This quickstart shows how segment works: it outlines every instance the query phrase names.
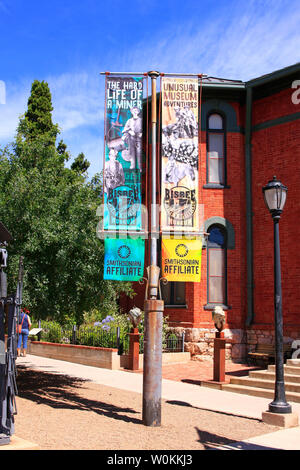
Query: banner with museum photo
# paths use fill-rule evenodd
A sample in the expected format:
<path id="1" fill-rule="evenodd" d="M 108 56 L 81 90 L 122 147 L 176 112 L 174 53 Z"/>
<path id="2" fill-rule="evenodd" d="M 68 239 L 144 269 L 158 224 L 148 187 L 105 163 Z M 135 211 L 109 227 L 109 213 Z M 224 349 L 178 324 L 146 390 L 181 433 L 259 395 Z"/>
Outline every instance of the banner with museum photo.
<path id="1" fill-rule="evenodd" d="M 144 271 L 145 242 L 142 238 L 134 239 L 117 239 L 113 238 L 111 239 L 107 238 L 104 242 L 105 251 L 104 262 L 104 274 L 103 278 L 106 280 L 125 281 L 138 281 L 143 277 Z"/>
<path id="2" fill-rule="evenodd" d="M 106 80 L 105 141 L 104 182 L 104 219 L 103 224 L 104 230 L 141 230 L 141 183 L 142 161 L 142 117 L 143 77 L 120 77 L 108 76 Z"/>
<path id="3" fill-rule="evenodd" d="M 161 196 L 162 200 L 161 215 L 161 230 L 171 232 L 199 232 L 200 228 L 199 215 L 199 201 L 198 178 L 199 165 L 198 160 L 198 79 L 178 78 L 163 77 L 161 82 L 162 104 L 162 147 Z"/>
<path id="4" fill-rule="evenodd" d="M 202 240 L 200 239 L 193 240 L 183 239 L 170 239 L 162 238 L 162 277 L 167 279 L 168 281 L 177 282 L 201 282 L 201 266 L 202 244 Z"/>

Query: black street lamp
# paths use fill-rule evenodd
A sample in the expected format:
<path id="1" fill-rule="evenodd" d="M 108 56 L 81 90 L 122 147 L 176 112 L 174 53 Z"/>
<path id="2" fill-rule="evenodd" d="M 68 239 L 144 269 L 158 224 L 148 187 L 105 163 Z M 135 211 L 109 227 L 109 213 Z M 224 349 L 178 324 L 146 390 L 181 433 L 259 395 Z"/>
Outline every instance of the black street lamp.
<path id="1" fill-rule="evenodd" d="M 275 175 L 272 180 L 262 189 L 266 205 L 272 216 L 274 224 L 274 285 L 275 329 L 275 371 L 276 375 L 275 380 L 275 398 L 269 405 L 269 411 L 275 413 L 287 414 L 292 412 L 291 405 L 286 402 L 285 392 L 284 375 L 283 342 L 283 328 L 282 305 L 281 275 L 280 256 L 279 227 L 279 220 L 286 201 L 287 191 L 287 187 L 277 180 Z"/>

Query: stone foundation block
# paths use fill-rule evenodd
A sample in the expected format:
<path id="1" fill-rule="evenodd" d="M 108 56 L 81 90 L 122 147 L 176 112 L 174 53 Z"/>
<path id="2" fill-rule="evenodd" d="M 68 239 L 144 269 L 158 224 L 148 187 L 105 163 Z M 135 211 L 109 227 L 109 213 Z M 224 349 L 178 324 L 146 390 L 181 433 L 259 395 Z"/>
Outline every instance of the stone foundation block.
<path id="1" fill-rule="evenodd" d="M 299 418 L 297 413 L 290 413 L 286 414 L 278 413 L 274 413 L 267 411 L 262 413 L 262 421 L 270 425 L 281 427 L 285 428 L 296 427 L 299 425 Z"/>

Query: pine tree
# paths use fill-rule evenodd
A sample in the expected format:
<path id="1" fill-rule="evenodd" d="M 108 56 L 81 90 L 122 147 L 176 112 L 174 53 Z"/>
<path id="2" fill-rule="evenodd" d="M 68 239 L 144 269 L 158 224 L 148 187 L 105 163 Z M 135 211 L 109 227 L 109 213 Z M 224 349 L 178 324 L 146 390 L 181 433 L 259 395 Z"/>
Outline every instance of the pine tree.
<path id="1" fill-rule="evenodd" d="M 84 174 L 88 169 L 90 165 L 83 152 L 81 152 L 76 158 L 72 164 L 70 168 L 78 174 Z"/>
<path id="2" fill-rule="evenodd" d="M 70 155 L 68 151 L 67 150 L 67 145 L 62 141 L 64 140 L 60 140 L 57 146 L 57 151 L 59 155 L 60 155 L 63 162 L 65 162 L 69 160 L 70 159 Z"/>
<path id="3" fill-rule="evenodd" d="M 47 159 L 55 156 L 56 148 L 55 150 L 56 139 L 60 131 L 57 124 L 53 124 L 52 115 L 53 110 L 51 93 L 47 82 L 35 80 L 32 84 L 30 98 L 29 96 L 27 110 L 24 115 L 20 120 L 17 130 L 17 135 L 15 145 L 15 152 L 22 160 L 22 162 L 26 168 L 29 168 L 42 165 L 47 163 Z M 41 160 L 41 154 L 40 150 L 41 146 L 47 151 L 43 153 L 43 160 Z"/>
<path id="4" fill-rule="evenodd" d="M 70 157 L 62 140 L 56 145 L 56 139 L 59 132 L 57 125 L 52 122 L 52 108 L 51 96 L 48 85 L 44 82 L 34 81 L 28 104 L 28 109 L 20 121 L 17 136 L 11 152 L 7 146 L 0 154 L 0 179 L 2 190 L 0 194 L 0 206 L 1 220 L 11 233 L 14 239 L 8 247 L 9 255 L 8 275 L 10 284 L 15 286 L 19 256 L 24 256 L 25 273 L 23 303 L 30 309 L 34 318 L 45 318 L 56 319 L 62 322 L 66 318 L 71 318 L 80 324 L 84 313 L 94 308 L 110 311 L 117 308 L 117 299 L 120 292 L 131 292 L 130 283 L 103 281 L 100 274 L 104 259 L 104 245 L 96 236 L 96 227 L 99 220 L 96 216 L 97 207 L 102 201 L 100 175 L 95 175 L 91 182 L 87 182 L 84 173 L 90 164 L 83 154 L 79 154 L 71 169 L 65 167 L 64 162 Z"/>
<path id="5" fill-rule="evenodd" d="M 27 140 L 32 140 L 43 137 L 47 137 L 50 144 L 54 145 L 59 132 L 58 125 L 52 123 L 52 112 L 53 110 L 51 93 L 47 82 L 35 80 L 32 85 L 31 90 L 31 94 L 28 100 L 28 107 L 24 117 L 20 122 L 19 130 Z"/>

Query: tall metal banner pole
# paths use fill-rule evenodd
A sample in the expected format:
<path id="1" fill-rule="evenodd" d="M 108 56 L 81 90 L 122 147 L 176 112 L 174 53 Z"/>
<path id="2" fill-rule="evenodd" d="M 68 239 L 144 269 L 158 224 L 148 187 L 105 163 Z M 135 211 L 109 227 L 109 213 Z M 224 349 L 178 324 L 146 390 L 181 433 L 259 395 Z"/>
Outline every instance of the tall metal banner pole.
<path id="1" fill-rule="evenodd" d="M 151 166 L 152 170 L 151 175 L 152 187 L 151 194 L 151 239 L 150 262 L 151 265 L 157 266 L 157 242 L 156 235 L 157 229 L 156 222 L 157 224 L 156 213 L 156 195 L 157 191 L 156 170 L 156 151 L 157 139 L 156 135 L 157 119 L 156 94 L 156 81 L 159 74 L 156 72 L 149 72 L 151 79 L 152 90 L 151 113 L 151 126 L 152 137 L 151 141 L 152 147 L 152 154 L 151 152 L 152 159 Z"/>
<path id="2" fill-rule="evenodd" d="M 156 71 L 152 71 L 147 74 L 151 77 L 152 85 L 152 95 L 151 114 L 152 134 L 151 145 L 152 143 L 151 162 L 151 229 L 150 252 L 150 266 L 147 268 L 148 278 L 144 308 L 145 312 L 144 331 L 144 356 L 143 379 L 143 424 L 147 426 L 161 426 L 161 393 L 162 371 L 162 331 L 164 302 L 158 298 L 159 288 L 160 269 L 157 265 L 157 233 L 159 233 L 157 221 L 156 190 L 157 192 L 156 169 L 156 127 L 157 123 L 156 100 L 156 81 L 160 74 Z"/>

